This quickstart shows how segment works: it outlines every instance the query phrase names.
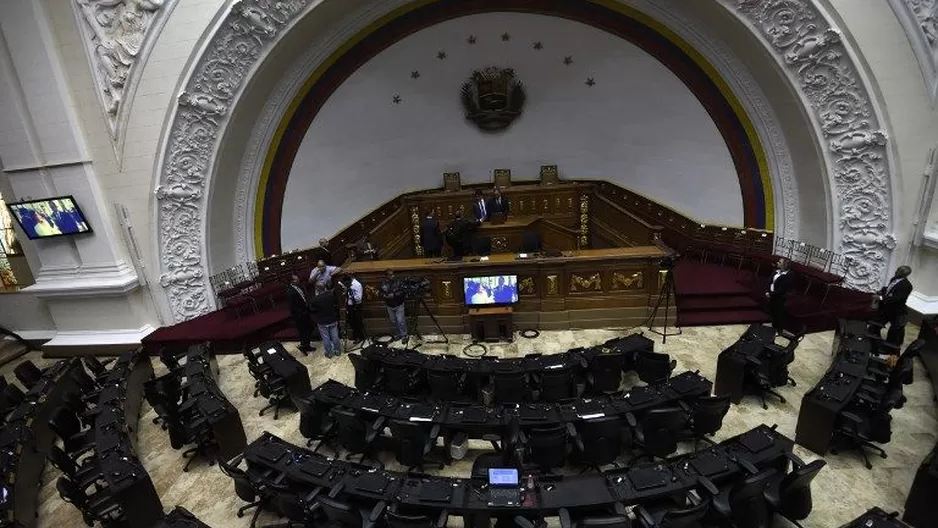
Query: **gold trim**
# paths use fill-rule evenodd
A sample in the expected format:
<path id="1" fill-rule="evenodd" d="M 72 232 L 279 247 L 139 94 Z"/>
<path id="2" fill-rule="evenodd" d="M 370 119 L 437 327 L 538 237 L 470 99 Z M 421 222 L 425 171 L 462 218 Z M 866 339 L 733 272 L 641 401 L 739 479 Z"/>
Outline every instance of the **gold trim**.
<path id="1" fill-rule="evenodd" d="M 452 281 L 441 281 L 441 293 L 442 299 L 447 300 L 452 300 Z"/>
<path id="2" fill-rule="evenodd" d="M 588 291 L 602 291 L 602 285 L 601 276 L 598 272 L 586 277 L 574 274 L 571 276 L 569 289 L 570 293 Z"/>
<path id="3" fill-rule="evenodd" d="M 558 275 L 547 275 L 547 291 L 548 295 L 554 295 L 558 294 L 559 289 L 558 284 Z"/>
<path id="4" fill-rule="evenodd" d="M 519 281 L 518 285 L 519 295 L 531 295 L 535 294 L 535 282 L 533 277 L 526 277 Z"/>
<path id="5" fill-rule="evenodd" d="M 644 279 L 642 270 L 631 274 L 616 272 L 612 273 L 611 290 L 638 290 L 644 288 Z"/>

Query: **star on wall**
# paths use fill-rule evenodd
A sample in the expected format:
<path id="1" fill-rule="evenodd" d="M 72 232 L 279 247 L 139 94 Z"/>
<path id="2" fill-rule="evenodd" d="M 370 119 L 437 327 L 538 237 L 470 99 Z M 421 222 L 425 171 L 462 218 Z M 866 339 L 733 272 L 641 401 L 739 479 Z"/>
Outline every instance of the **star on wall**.
<path id="1" fill-rule="evenodd" d="M 588 77 L 585 82 L 586 85 L 590 87 L 592 87 L 595 85 L 595 81 L 593 77 Z"/>
<path id="2" fill-rule="evenodd" d="M 477 38 L 473 35 L 470 35 L 467 39 L 467 43 L 471 45 L 475 44 L 477 42 Z"/>
<path id="3" fill-rule="evenodd" d="M 573 63 L 573 59 L 572 56 L 565 56 L 563 59 L 563 64 L 568 66 L 572 64 Z"/>
<path id="4" fill-rule="evenodd" d="M 445 51 L 441 50 L 437 53 L 436 57 L 441 60 L 446 59 L 447 55 Z"/>
<path id="5" fill-rule="evenodd" d="M 392 102 L 395 104 L 399 104 L 402 102 L 402 98 L 397 94 L 395 94 L 392 99 Z"/>
<path id="6" fill-rule="evenodd" d="M 420 75 L 419 71 L 415 70 L 413 71 L 412 71 L 410 75 L 412 79 L 417 79 L 421 76 Z"/>
<path id="7" fill-rule="evenodd" d="M 543 49 L 543 45 L 542 42 L 538 41 L 533 43 L 533 49 L 535 50 L 539 50 Z"/>
<path id="8" fill-rule="evenodd" d="M 505 42 L 510 41 L 511 37 L 511 35 L 507 32 L 506 32 L 501 35 L 501 40 Z"/>

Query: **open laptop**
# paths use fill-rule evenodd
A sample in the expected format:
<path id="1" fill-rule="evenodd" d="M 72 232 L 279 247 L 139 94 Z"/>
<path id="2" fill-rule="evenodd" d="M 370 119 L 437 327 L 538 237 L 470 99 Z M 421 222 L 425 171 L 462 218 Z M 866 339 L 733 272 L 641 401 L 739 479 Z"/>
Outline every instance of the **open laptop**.
<path id="1" fill-rule="evenodd" d="M 488 506 L 493 507 L 519 507 L 521 502 L 521 498 L 519 482 L 519 473 L 517 468 L 489 468 L 488 472 L 489 480 L 489 499 Z"/>

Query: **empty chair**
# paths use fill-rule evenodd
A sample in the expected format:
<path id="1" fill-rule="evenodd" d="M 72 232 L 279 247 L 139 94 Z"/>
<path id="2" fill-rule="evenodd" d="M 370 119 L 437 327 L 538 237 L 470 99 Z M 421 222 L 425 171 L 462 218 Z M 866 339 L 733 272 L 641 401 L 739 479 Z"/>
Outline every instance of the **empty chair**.
<path id="1" fill-rule="evenodd" d="M 153 379 L 146 382 L 144 386 L 144 394 L 147 401 L 154 410 L 157 416 L 153 420 L 154 424 L 161 423 L 163 428 L 166 429 L 166 421 L 169 417 L 177 414 L 181 393 L 181 389 L 179 379 L 172 374 L 167 374 Z"/>
<path id="2" fill-rule="evenodd" d="M 359 354 L 352 353 L 347 355 L 353 366 L 355 373 L 355 387 L 360 390 L 372 390 L 378 388 L 383 380 L 380 369 L 380 364 L 371 360 Z"/>
<path id="3" fill-rule="evenodd" d="M 107 526 L 121 518 L 123 514 L 118 504 L 113 501 L 110 491 L 106 490 L 89 496 L 67 477 L 62 476 L 56 482 L 57 490 L 62 500 L 72 504 L 82 512 L 83 520 L 87 526 L 94 526 L 95 521 Z"/>
<path id="4" fill-rule="evenodd" d="M 94 429 L 83 430 L 79 418 L 73 410 L 65 406 L 60 406 L 55 409 L 49 419 L 49 427 L 63 442 L 63 449 L 69 457 L 76 459 L 82 454 L 94 448 Z"/>
<path id="5" fill-rule="evenodd" d="M 306 397 L 294 397 L 294 402 L 300 414 L 299 432 L 307 439 L 307 446 L 311 446 L 313 442 L 320 442 L 312 452 L 316 452 L 334 438 L 336 433 L 334 421 L 329 412 L 330 408 L 328 404 Z"/>
<path id="6" fill-rule="evenodd" d="M 24 360 L 17 365 L 14 370 L 14 373 L 16 377 L 27 390 L 42 379 L 42 370 L 29 360 Z"/>
<path id="7" fill-rule="evenodd" d="M 348 453 L 345 458 L 349 459 L 355 455 L 361 455 L 359 462 L 363 461 L 367 458 L 374 460 L 372 453 L 372 444 L 383 427 L 384 418 L 379 418 L 377 422 L 371 423 L 361 418 L 352 410 L 337 407 L 330 410 L 330 414 L 336 422 L 337 436 L 337 441 Z"/>
<path id="8" fill-rule="evenodd" d="M 377 521 L 381 519 L 386 504 L 382 501 L 372 508 L 360 508 L 348 503 L 332 498 L 320 496 L 317 500 L 317 503 L 330 522 L 343 528 L 373 528 Z"/>
<path id="9" fill-rule="evenodd" d="M 652 409 L 636 418 L 628 414 L 629 423 L 634 429 L 634 439 L 641 447 L 644 455 L 632 461 L 642 458 L 666 458 L 677 450 L 677 443 L 686 425 L 686 417 L 682 408 L 678 407 Z"/>
<path id="10" fill-rule="evenodd" d="M 580 421 L 575 427 L 574 441 L 578 452 L 578 458 L 581 463 L 599 470 L 601 466 L 615 463 L 622 451 L 623 445 L 623 421 L 617 416 L 607 416 Z"/>
<path id="11" fill-rule="evenodd" d="M 80 465 L 54 443 L 50 448 L 47 458 L 52 465 L 58 469 L 73 482 L 78 484 L 79 489 L 85 489 L 94 482 L 99 475 L 98 468 L 95 467 L 93 458 L 87 465 Z"/>
<path id="12" fill-rule="evenodd" d="M 631 521 L 627 513 L 622 506 L 617 504 L 615 512 L 610 512 L 606 515 L 602 515 L 596 512 L 573 514 L 566 508 L 561 508 L 559 511 L 560 523 L 562 528 L 631 528 Z M 523 528 L 534 528 L 534 523 L 517 522 Z"/>
<path id="13" fill-rule="evenodd" d="M 769 506 L 772 510 L 798 526 L 798 522 L 807 518 L 813 508 L 812 496 L 810 486 L 814 478 L 826 464 L 826 461 L 819 459 L 807 464 L 791 454 L 794 465 L 793 470 L 787 474 L 779 474 L 769 483 L 764 492 L 764 496 Z"/>
<path id="14" fill-rule="evenodd" d="M 700 440 L 713 445 L 714 442 L 706 436 L 713 436 L 722 426 L 722 422 L 731 405 L 731 394 L 722 396 L 707 396 L 698 398 L 689 404 L 688 415 L 690 428 L 688 437 L 694 441 L 694 450 L 696 451 Z"/>
<path id="15" fill-rule="evenodd" d="M 434 519 L 426 515 L 418 514 L 406 514 L 390 509 L 385 512 L 385 522 L 389 528 L 436 528 L 445 526 L 448 516 L 448 511 L 444 509 L 436 519 Z"/>
<path id="16" fill-rule="evenodd" d="M 270 367 L 253 361 L 248 361 L 248 367 L 255 381 L 255 391 L 254 396 L 260 395 L 268 400 L 269 404 L 259 411 L 259 416 L 263 416 L 269 409 L 274 409 L 274 420 L 278 419 L 280 409 L 284 404 L 289 402 L 289 397 L 285 380 L 277 376 L 271 371 Z M 246 354 L 250 354 L 249 350 Z"/>
<path id="17" fill-rule="evenodd" d="M 875 443 L 888 443 L 891 439 L 891 418 L 890 411 L 896 407 L 902 396 L 902 389 L 892 389 L 875 408 L 865 413 L 858 411 L 849 411 L 841 413 L 836 424 L 832 440 L 831 454 L 836 454 L 844 450 L 856 451 L 860 453 L 868 470 L 873 468 L 867 453 L 868 449 L 876 452 L 884 459 L 888 457 L 884 449 Z"/>
<path id="18" fill-rule="evenodd" d="M 541 470 L 546 472 L 552 469 L 564 466 L 567 458 L 567 441 L 568 431 L 564 426 L 558 425 L 557 426 L 538 428 L 531 428 L 522 440 L 527 446 L 528 459 Z"/>
<path id="19" fill-rule="evenodd" d="M 493 398 L 496 403 L 520 403 L 532 401 L 532 392 L 528 382 L 527 375 L 522 371 L 518 369 L 509 369 L 511 370 L 496 371 L 492 373 L 492 380 Z"/>
<path id="20" fill-rule="evenodd" d="M 698 500 L 687 505 L 677 506 L 671 501 L 656 502 L 638 505 L 633 511 L 636 516 L 636 521 L 641 528 L 698 528 L 710 507 L 710 500 Z"/>
<path id="21" fill-rule="evenodd" d="M 635 368 L 640 380 L 648 384 L 657 383 L 665 381 L 669 378 L 676 365 L 676 361 L 672 360 L 668 354 L 663 354 L 645 350 L 639 350 L 637 355 L 636 366 Z"/>
<path id="22" fill-rule="evenodd" d="M 575 371 L 571 368 L 561 368 L 557 369 L 546 369 L 537 375 L 537 384 L 539 388 L 538 400 L 545 402 L 556 402 L 572 398 L 576 396 Z"/>
<path id="23" fill-rule="evenodd" d="M 190 465 L 199 457 L 207 459 L 209 466 L 214 465 L 215 461 L 215 455 L 218 445 L 215 439 L 210 425 L 204 417 L 199 416 L 186 420 L 184 425 L 187 444 L 195 444 L 195 446 L 186 450 L 182 454 L 183 458 L 188 458 L 183 468 L 183 472 L 188 472 Z"/>
<path id="24" fill-rule="evenodd" d="M 253 508 L 257 508 L 251 521 L 250 527 L 254 527 L 261 508 L 262 500 L 254 485 L 248 476 L 246 472 L 240 469 L 239 465 L 244 455 L 238 455 L 229 461 L 219 461 L 219 467 L 223 473 L 232 479 L 234 483 L 235 494 L 243 501 L 249 503 L 237 509 L 237 516 L 242 518 L 246 511 Z"/>
<path id="25" fill-rule="evenodd" d="M 106 367 L 106 363 L 99 360 L 94 356 L 83 356 L 82 361 L 86 367 L 97 381 L 103 381 L 109 373 Z"/>
<path id="26" fill-rule="evenodd" d="M 714 515 L 719 524 L 729 524 L 737 528 L 768 528 L 772 521 L 772 514 L 764 497 L 764 491 L 772 479 L 779 473 L 772 469 L 749 476 L 730 486 L 724 488 L 713 496 L 710 512 Z"/>
<path id="27" fill-rule="evenodd" d="M 384 365 L 384 378 L 386 390 L 389 393 L 396 396 L 413 396 L 418 394 L 422 384 L 422 369 L 413 366 L 388 363 Z"/>
<path id="28" fill-rule="evenodd" d="M 472 399 L 467 393 L 467 378 L 466 373 L 453 370 L 427 370 L 426 374 L 430 392 L 430 399 L 442 402 L 464 402 Z"/>
<path id="29" fill-rule="evenodd" d="M 587 368 L 587 389 L 590 394 L 599 394 L 619 391 L 621 383 L 625 359 L 623 355 L 614 353 L 596 353 L 589 361 Z"/>
<path id="30" fill-rule="evenodd" d="M 409 471 L 416 469 L 423 471 L 425 463 L 431 451 L 436 445 L 440 429 L 438 424 L 427 426 L 419 422 L 415 422 L 399 420 L 390 420 L 388 424 L 395 446 L 395 453 L 397 461 Z M 441 462 L 434 461 L 440 470 L 445 465 Z"/>

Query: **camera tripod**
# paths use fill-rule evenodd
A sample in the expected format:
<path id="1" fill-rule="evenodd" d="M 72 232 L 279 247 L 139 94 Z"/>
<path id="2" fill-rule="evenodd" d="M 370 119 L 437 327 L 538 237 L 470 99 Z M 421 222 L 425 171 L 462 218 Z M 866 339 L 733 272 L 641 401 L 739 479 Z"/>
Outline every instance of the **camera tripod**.
<path id="1" fill-rule="evenodd" d="M 416 348 L 425 343 L 422 335 L 420 331 L 418 322 L 421 309 L 429 316 L 439 333 L 442 339 L 431 342 L 435 344 L 449 344 L 448 337 L 441 327 L 437 319 L 428 306 L 424 297 L 409 297 L 405 300 L 408 335 L 409 337 L 416 337 L 421 342 L 411 348 Z"/>
<path id="2" fill-rule="evenodd" d="M 343 319 L 341 333 L 342 331 L 343 351 L 346 353 L 352 352 L 363 348 L 367 339 L 360 342 L 356 345 L 351 337 L 350 318 L 348 312 L 348 304 L 345 304 L 345 316 Z"/>
<path id="3" fill-rule="evenodd" d="M 657 301 L 648 319 L 648 331 L 662 336 L 662 344 L 666 343 L 666 338 L 669 336 L 681 335 L 682 331 L 680 327 L 676 327 L 676 332 L 668 332 L 668 321 L 670 313 L 671 299 L 675 292 L 673 273 L 672 268 L 668 268 L 664 271 L 665 276 L 662 282 Z M 661 331 L 656 330 L 654 324 L 663 303 L 664 305 L 664 319 Z"/>

